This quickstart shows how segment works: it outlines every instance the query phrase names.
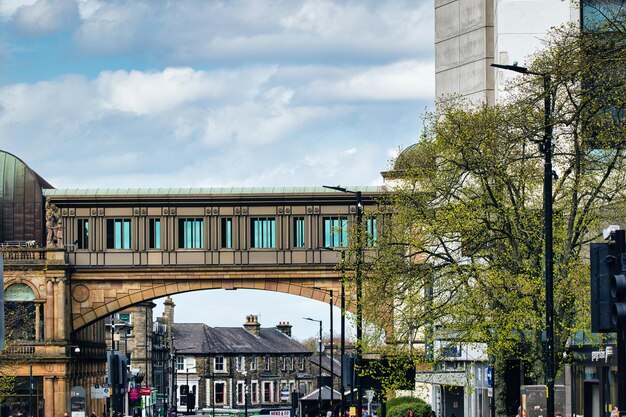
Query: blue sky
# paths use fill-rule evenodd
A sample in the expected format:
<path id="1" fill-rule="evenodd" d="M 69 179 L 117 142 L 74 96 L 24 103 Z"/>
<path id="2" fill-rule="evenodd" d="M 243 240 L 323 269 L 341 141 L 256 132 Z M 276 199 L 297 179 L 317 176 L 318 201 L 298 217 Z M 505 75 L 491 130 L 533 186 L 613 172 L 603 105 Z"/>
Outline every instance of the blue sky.
<path id="1" fill-rule="evenodd" d="M 399 149 L 414 143 L 419 135 L 421 113 L 432 106 L 434 93 L 433 1 L 350 1 L 318 0 L 306 1 L 116 0 L 0 0 L 0 148 L 15 154 L 57 188 L 268 186 L 370 185 L 382 183 L 380 174 Z M 264 327 L 290 320 L 296 337 L 303 338 L 316 333 L 316 324 L 301 320 L 306 315 L 327 319 L 329 309 L 319 303 L 290 296 L 240 291 L 229 293 L 211 291 L 175 297 L 178 321 L 205 321 L 208 325 L 239 326 L 250 312 L 259 314 Z M 196 303 L 229 309 L 227 314 L 198 316 Z"/>

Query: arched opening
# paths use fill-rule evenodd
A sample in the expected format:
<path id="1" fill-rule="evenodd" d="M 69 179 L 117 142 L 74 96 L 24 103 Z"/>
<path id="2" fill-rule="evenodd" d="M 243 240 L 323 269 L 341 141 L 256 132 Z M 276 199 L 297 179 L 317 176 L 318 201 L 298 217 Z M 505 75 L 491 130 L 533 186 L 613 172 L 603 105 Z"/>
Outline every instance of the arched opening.
<path id="1" fill-rule="evenodd" d="M 9 286 L 5 291 L 5 318 L 6 336 L 8 340 L 17 341 L 39 341 L 43 332 L 41 327 L 43 322 L 41 315 L 41 304 L 35 302 L 35 295 L 32 289 L 28 285 L 20 283 L 16 283 Z"/>

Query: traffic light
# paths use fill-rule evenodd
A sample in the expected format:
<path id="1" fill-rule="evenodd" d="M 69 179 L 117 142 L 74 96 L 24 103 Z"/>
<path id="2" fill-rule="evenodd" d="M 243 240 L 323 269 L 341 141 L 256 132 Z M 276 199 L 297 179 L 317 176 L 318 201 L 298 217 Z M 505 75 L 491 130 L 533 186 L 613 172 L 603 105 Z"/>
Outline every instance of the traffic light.
<path id="1" fill-rule="evenodd" d="M 591 301 L 592 331 L 600 333 L 605 332 L 615 332 L 618 328 L 626 325 L 626 263 L 625 230 L 613 230 L 608 243 L 591 243 Z"/>
<path id="2" fill-rule="evenodd" d="M 611 295 L 609 265 L 607 261 L 609 253 L 609 247 L 607 243 L 592 243 L 590 252 L 591 288 L 591 330 L 596 333 L 611 332 L 613 328 L 611 314 Z"/>

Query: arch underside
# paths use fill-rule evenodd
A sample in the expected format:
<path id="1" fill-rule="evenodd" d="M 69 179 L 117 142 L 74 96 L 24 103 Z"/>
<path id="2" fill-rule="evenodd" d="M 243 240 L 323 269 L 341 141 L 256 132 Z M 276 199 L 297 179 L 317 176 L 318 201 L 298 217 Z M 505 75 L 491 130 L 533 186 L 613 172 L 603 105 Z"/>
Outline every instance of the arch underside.
<path id="1" fill-rule="evenodd" d="M 72 279 L 72 329 L 77 330 L 112 314 L 139 303 L 186 292 L 215 289 L 235 290 L 240 289 L 260 290 L 278 292 L 304 297 L 326 303 L 330 302 L 330 290 L 333 289 L 333 305 L 340 306 L 341 281 L 335 270 L 316 274 L 304 274 L 308 276 L 276 277 L 264 277 L 262 273 L 236 279 L 221 279 L 214 277 L 198 277 L 191 275 L 184 277 L 161 280 L 145 280 L 140 277 L 130 278 L 125 273 L 118 276 L 80 277 L 80 279 Z M 356 306 L 354 297 L 346 292 L 346 310 L 353 311 Z"/>

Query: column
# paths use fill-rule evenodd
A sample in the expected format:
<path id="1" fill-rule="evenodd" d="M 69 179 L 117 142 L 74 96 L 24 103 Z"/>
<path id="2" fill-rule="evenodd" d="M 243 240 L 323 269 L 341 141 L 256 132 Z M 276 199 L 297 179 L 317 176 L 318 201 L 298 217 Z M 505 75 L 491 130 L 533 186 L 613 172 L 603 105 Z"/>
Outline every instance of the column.
<path id="1" fill-rule="evenodd" d="M 58 417 L 62 416 L 64 412 L 69 412 L 69 407 L 67 403 L 69 396 L 69 390 L 67 377 L 63 376 L 57 378 L 55 390 L 54 395 L 55 409 L 52 415 L 54 417 Z"/>
<path id="2" fill-rule="evenodd" d="M 35 303 L 35 340 L 37 341 L 41 341 L 40 327 L 41 315 L 41 307 L 42 307 L 40 303 Z"/>
<path id="3" fill-rule="evenodd" d="M 54 289 L 52 279 L 48 279 L 46 285 L 46 300 L 44 318 L 44 337 L 46 341 L 48 341 L 55 338 L 56 333 L 54 330 L 54 317 L 55 313 L 54 302 Z"/>
<path id="4" fill-rule="evenodd" d="M 58 338 L 64 341 L 67 337 L 66 326 L 66 322 L 67 318 L 65 308 L 67 302 L 66 297 L 66 280 L 64 277 L 58 279 L 57 284 L 57 292 L 56 290 L 57 297 L 54 298 L 57 300 L 57 312 L 56 319 L 58 327 Z"/>
<path id="5" fill-rule="evenodd" d="M 45 400 L 44 409 L 44 413 L 46 417 L 59 417 L 55 413 L 55 406 L 54 383 L 54 379 L 50 376 L 45 376 L 44 379 L 44 389 L 43 396 Z"/>

